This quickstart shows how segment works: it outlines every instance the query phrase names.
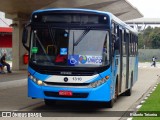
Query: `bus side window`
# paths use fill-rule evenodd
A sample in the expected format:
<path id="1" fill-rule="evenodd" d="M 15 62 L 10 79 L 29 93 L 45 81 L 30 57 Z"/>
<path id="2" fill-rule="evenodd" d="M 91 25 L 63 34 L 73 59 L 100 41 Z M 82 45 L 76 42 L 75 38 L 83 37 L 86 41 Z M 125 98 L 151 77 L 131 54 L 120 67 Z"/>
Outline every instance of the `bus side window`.
<path id="1" fill-rule="evenodd" d="M 115 50 L 119 50 L 119 46 L 120 42 L 119 43 L 120 39 L 120 30 L 118 25 L 117 27 L 115 39 L 114 48 Z"/>
<path id="2" fill-rule="evenodd" d="M 107 34 L 103 45 L 103 49 L 102 56 L 103 56 L 102 61 L 103 65 L 106 65 L 107 63 Z"/>
<path id="3" fill-rule="evenodd" d="M 115 48 L 115 44 L 117 37 L 117 27 L 115 23 L 112 23 L 112 53 L 114 56 Z"/>

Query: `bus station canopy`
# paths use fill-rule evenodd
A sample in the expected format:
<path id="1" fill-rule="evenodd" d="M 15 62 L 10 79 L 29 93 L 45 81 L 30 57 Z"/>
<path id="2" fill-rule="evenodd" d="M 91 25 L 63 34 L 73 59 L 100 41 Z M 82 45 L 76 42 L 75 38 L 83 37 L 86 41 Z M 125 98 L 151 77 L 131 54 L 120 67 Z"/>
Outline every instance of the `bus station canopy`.
<path id="1" fill-rule="evenodd" d="M 160 24 L 160 18 L 139 18 L 137 19 L 130 20 L 124 21 L 128 24 L 150 24 L 151 25 L 156 24 Z"/>
<path id="2" fill-rule="evenodd" d="M 35 10 L 39 9 L 50 8 L 78 8 L 93 9 L 97 10 L 106 11 L 113 13 L 114 15 L 118 17 L 122 20 L 128 20 L 142 17 L 143 15 L 126 0 L 0 0 L 0 11 L 5 12 L 7 18 L 15 20 L 27 20 L 32 12 Z"/>

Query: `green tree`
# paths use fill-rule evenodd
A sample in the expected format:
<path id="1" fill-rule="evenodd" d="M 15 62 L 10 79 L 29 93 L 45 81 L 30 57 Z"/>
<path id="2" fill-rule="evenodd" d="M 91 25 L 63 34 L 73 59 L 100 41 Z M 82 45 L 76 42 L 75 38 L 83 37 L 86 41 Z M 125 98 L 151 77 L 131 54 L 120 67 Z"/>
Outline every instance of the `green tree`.
<path id="1" fill-rule="evenodd" d="M 150 37 L 152 45 L 153 50 L 154 49 L 156 49 L 160 48 L 160 33 L 153 33 Z"/>
<path id="2" fill-rule="evenodd" d="M 144 47 L 144 43 L 143 34 L 139 33 L 141 34 L 138 34 L 138 49 L 142 49 Z"/>
<path id="3" fill-rule="evenodd" d="M 144 47 L 144 44 L 146 48 L 153 49 L 159 49 L 160 47 L 160 28 L 157 27 L 153 28 L 149 26 L 150 27 L 148 27 L 142 32 L 138 35 L 138 41 L 139 39 L 138 44 L 139 44 L 138 47 L 140 49 Z"/>

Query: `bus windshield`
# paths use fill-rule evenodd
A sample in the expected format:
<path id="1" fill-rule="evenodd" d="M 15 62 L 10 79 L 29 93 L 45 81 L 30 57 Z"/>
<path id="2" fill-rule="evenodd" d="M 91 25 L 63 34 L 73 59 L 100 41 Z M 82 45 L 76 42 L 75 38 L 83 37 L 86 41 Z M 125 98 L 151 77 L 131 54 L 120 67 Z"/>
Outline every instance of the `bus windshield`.
<path id="1" fill-rule="evenodd" d="M 32 31 L 31 37 L 30 56 L 30 62 L 31 62 L 38 65 L 47 66 L 67 66 L 86 67 L 105 66 L 109 64 L 109 34 L 107 30 L 101 30 L 81 29 L 70 29 L 50 28 L 34 28 Z"/>

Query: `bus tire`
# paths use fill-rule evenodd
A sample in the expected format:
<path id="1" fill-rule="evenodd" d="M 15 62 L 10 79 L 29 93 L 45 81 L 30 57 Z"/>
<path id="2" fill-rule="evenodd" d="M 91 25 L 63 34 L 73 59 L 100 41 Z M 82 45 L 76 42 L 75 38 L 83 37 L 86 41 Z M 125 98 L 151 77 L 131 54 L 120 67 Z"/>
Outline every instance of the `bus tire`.
<path id="1" fill-rule="evenodd" d="M 115 89 L 114 98 L 111 98 L 113 99 L 108 102 L 108 108 L 112 108 L 118 97 L 118 77 L 116 78 L 116 82 Z"/>
<path id="2" fill-rule="evenodd" d="M 44 99 L 44 102 L 46 106 L 51 106 L 55 105 L 56 101 L 48 99 Z"/>
<path id="3" fill-rule="evenodd" d="M 115 100 L 114 99 L 110 100 L 108 103 L 107 101 L 107 106 L 108 108 L 112 108 L 114 104 Z"/>
<path id="4" fill-rule="evenodd" d="M 132 90 L 132 88 L 128 89 L 125 93 L 125 96 L 131 96 Z"/>

